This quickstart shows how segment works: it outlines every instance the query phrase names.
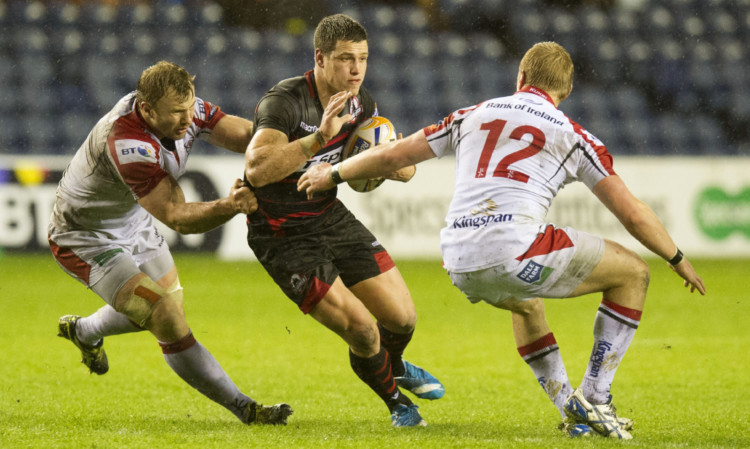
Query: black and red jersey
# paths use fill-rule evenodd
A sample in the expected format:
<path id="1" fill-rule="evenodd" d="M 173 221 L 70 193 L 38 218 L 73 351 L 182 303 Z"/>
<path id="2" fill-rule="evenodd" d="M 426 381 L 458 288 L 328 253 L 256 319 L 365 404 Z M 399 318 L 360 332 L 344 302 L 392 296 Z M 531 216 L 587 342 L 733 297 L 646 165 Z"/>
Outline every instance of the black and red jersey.
<path id="1" fill-rule="evenodd" d="M 307 199 L 306 193 L 297 191 L 297 181 L 308 168 L 316 164 L 326 162 L 334 164 L 341 160 L 342 151 L 351 132 L 367 118 L 378 115 L 377 106 L 367 90 L 361 86 L 358 96 L 352 96 L 340 115 L 350 113 L 354 118 L 343 126 L 339 133 L 330 140 L 327 145 L 296 170 L 280 181 L 255 189 L 258 202 L 258 210 L 247 217 L 250 234 L 260 236 L 274 236 L 297 235 L 313 232 L 325 223 L 325 217 L 336 200 L 337 188 L 318 194 L 311 200 Z M 281 81 L 264 95 L 256 106 L 254 121 L 256 130 L 269 128 L 284 132 L 291 142 L 315 133 L 320 125 L 324 109 L 319 99 L 312 70 L 301 76 Z"/>

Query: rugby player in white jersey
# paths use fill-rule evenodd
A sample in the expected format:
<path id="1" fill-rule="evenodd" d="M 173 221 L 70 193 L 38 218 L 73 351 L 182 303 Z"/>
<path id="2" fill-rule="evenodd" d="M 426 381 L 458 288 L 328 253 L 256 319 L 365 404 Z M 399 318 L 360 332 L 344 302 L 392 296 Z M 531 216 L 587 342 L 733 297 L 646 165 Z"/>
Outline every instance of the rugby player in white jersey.
<path id="1" fill-rule="evenodd" d="M 520 62 L 515 95 L 491 99 L 474 106 L 455 111 L 437 125 L 428 126 L 406 138 L 363 153 L 333 166 L 324 163 L 310 168 L 298 181 L 298 189 L 312 195 L 345 180 L 373 178 L 434 157 L 456 156 L 456 188 L 440 238 L 445 268 L 453 283 L 473 302 L 483 301 L 511 312 L 517 349 L 563 418 L 560 428 L 575 436 L 597 433 L 608 437 L 629 439 L 633 420 L 617 417 L 609 392 L 615 373 L 638 327 L 649 281 L 649 267 L 636 253 L 614 242 L 567 227 L 561 228 L 543 221 L 553 199 L 564 185 L 578 180 L 584 183 L 638 241 L 658 256 L 663 257 L 691 290 L 705 295 L 705 285 L 652 210 L 633 195 L 613 169 L 612 158 L 603 143 L 556 108 L 572 91 L 573 62 L 563 47 L 550 41 L 533 45 Z M 572 389 L 556 341 L 546 322 L 542 297 L 559 298 L 574 297 L 599 291 L 604 295 L 594 320 L 594 345 L 580 388 Z"/>
<path id="2" fill-rule="evenodd" d="M 108 371 L 108 362 L 103 346 L 103 337 L 148 329 L 157 339 L 167 364 L 185 381 L 206 396 L 225 407 L 245 423 L 284 424 L 292 411 L 288 404 L 263 406 L 241 392 L 206 348 L 196 341 L 187 324 L 183 308 L 183 295 L 174 261 L 167 244 L 156 228 L 154 218 L 182 234 L 206 232 L 226 222 L 238 213 L 249 214 L 257 208 L 256 196 L 239 179 L 234 182 L 227 197 L 207 202 L 187 202 L 176 179 L 183 174 L 194 140 L 199 137 L 214 145 L 242 154 L 252 136 L 253 122 L 239 117 L 225 114 L 220 108 L 195 96 L 193 77 L 181 67 L 164 60 L 142 71 L 136 91 L 125 96 L 94 127 L 69 164 L 59 184 L 49 230 L 49 243 L 54 257 L 63 270 L 100 296 L 107 304 L 90 316 L 65 315 L 58 320 L 59 335 L 73 342 L 81 351 L 84 365 L 100 376 Z"/>

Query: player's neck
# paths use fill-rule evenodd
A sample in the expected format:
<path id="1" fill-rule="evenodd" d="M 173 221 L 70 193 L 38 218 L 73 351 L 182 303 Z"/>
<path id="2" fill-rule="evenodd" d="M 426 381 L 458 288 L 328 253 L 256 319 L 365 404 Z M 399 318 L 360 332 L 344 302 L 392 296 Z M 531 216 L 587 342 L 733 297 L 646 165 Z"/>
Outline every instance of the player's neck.
<path id="1" fill-rule="evenodd" d="M 314 71 L 314 81 L 317 93 L 317 95 L 323 109 L 325 109 L 330 99 L 336 92 L 334 92 L 332 87 L 326 81 L 324 77 L 318 72 L 317 67 Z"/>

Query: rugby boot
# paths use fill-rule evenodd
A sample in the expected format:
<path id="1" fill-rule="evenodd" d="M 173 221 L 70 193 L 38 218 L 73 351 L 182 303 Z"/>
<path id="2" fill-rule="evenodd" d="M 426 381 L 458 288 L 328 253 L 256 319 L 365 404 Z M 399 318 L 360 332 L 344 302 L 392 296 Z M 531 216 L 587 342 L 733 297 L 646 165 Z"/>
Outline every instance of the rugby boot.
<path id="1" fill-rule="evenodd" d="M 287 425 L 287 419 L 293 412 L 291 406 L 285 403 L 282 403 L 271 406 L 264 406 L 258 403 L 252 401 L 247 404 L 247 412 L 246 417 L 242 420 L 247 424 L 272 425 Z"/>
<path id="2" fill-rule="evenodd" d="M 427 426 L 427 422 L 422 418 L 418 411 L 418 406 L 414 404 L 409 405 L 399 404 L 393 409 L 391 417 L 392 425 L 395 427 L 408 427 Z"/>
<path id="3" fill-rule="evenodd" d="M 584 397 L 580 388 L 577 388 L 566 401 L 564 405 L 564 410 L 567 416 L 579 423 L 588 425 L 598 433 L 606 437 L 624 439 L 633 439 L 629 431 L 622 427 L 616 415 L 614 405 L 613 407 L 610 400 L 607 404 L 597 405 L 590 404 Z"/>
<path id="4" fill-rule="evenodd" d="M 399 377 L 395 377 L 396 382 L 399 387 L 407 390 L 414 394 L 419 398 L 433 400 L 443 397 L 445 390 L 443 386 L 438 379 L 422 368 L 403 360 L 403 364 L 405 369 L 403 375 Z"/>
<path id="5" fill-rule="evenodd" d="M 108 370 L 108 360 L 105 352 L 102 347 L 103 343 L 103 338 L 95 345 L 91 346 L 83 343 L 79 340 L 76 334 L 76 323 L 82 317 L 75 315 L 65 315 L 58 320 L 58 336 L 66 339 L 72 342 L 81 351 L 82 357 L 82 362 L 88 367 L 90 371 L 99 375 L 105 374 Z"/>

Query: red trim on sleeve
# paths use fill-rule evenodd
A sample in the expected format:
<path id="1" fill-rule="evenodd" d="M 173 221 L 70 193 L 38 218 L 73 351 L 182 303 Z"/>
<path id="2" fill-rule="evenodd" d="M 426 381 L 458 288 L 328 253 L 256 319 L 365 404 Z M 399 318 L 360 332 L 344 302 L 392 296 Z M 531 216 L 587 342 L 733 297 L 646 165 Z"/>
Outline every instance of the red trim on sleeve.
<path id="1" fill-rule="evenodd" d="M 613 175 L 616 174 L 613 168 L 613 158 L 604 145 L 598 145 L 590 138 L 588 134 L 582 126 L 569 118 L 568 119 L 573 127 L 575 133 L 578 135 L 593 148 L 596 153 L 597 158 L 609 175 Z"/>
<path id="2" fill-rule="evenodd" d="M 75 254 L 71 249 L 59 247 L 56 243 L 49 239 L 48 240 L 51 251 L 57 262 L 70 272 L 83 281 L 88 287 L 90 276 L 91 266 Z"/>
<path id="3" fill-rule="evenodd" d="M 454 113 L 451 114 L 444 118 L 441 122 L 437 124 L 433 124 L 423 128 L 426 137 L 441 131 L 445 129 L 454 119 Z"/>
<path id="4" fill-rule="evenodd" d="M 227 114 L 222 111 L 220 107 L 209 102 L 201 100 L 204 108 L 204 113 L 202 116 L 198 114 L 194 115 L 193 122 L 195 125 L 202 129 L 209 129 L 213 130 L 218 122 Z M 198 113 L 200 113 L 200 105 L 196 102 L 196 106 L 198 109 Z"/>
<path id="5" fill-rule="evenodd" d="M 524 254 L 515 259 L 521 261 L 535 256 L 548 254 L 563 249 L 575 246 L 563 229 L 557 229 L 552 225 L 548 225 L 544 232 L 539 234 L 535 240 Z"/>

